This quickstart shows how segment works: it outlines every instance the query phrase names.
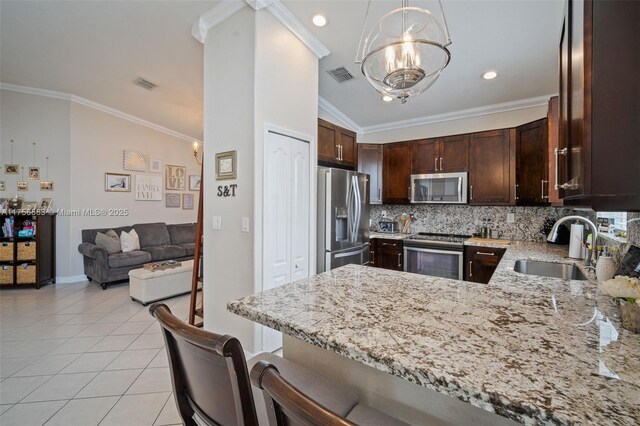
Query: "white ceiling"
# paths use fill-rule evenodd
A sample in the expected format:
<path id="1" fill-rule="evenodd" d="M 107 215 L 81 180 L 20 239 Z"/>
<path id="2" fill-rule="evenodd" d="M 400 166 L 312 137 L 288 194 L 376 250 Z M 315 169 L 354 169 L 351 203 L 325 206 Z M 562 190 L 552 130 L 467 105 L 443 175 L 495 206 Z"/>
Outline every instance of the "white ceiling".
<path id="1" fill-rule="evenodd" d="M 0 78 L 2 82 L 70 93 L 144 119 L 197 139 L 203 139 L 203 46 L 191 36 L 191 27 L 198 17 L 218 4 L 219 0 L 196 1 L 0 1 Z M 331 54 L 320 61 L 319 95 L 361 127 L 365 127 L 557 93 L 557 46 L 564 0 L 443 0 L 453 42 L 451 47 L 452 59 L 440 78 L 428 91 L 402 105 L 398 102 L 384 103 L 364 78 L 354 60 L 366 7 L 365 0 L 284 0 L 284 4 L 331 50 Z M 400 1 L 373 0 L 368 25 L 384 13 L 400 6 Z M 344 65 L 358 78 L 339 85 L 325 71 Z M 330 23 L 324 28 L 312 27 L 309 17 L 315 12 L 324 12 Z M 151 93 L 130 83 L 139 76 L 159 84 Z M 495 69 L 501 74 L 495 81 L 483 81 L 479 75 L 487 69 Z M 412 1 L 409 5 L 417 5 L 438 11 L 437 3 L 430 1 Z"/>

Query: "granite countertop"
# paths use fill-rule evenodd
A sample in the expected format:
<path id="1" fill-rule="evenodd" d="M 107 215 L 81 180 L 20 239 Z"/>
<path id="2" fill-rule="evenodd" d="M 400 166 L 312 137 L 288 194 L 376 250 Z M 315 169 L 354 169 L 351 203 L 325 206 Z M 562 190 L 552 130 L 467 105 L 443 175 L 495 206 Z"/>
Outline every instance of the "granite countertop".
<path id="1" fill-rule="evenodd" d="M 398 232 L 394 233 L 377 232 L 371 231 L 370 230 L 369 237 L 371 239 L 377 238 L 384 239 L 403 240 L 413 234 L 406 234 Z"/>
<path id="2" fill-rule="evenodd" d="M 610 299 L 599 294 L 596 285 L 589 281 L 570 281 L 519 274 L 512 270 L 517 259 L 531 259 L 567 263 L 565 247 L 541 243 L 511 242 L 488 285 L 354 265 L 350 265 L 228 303 L 229 311 L 320 347 L 490 411 L 526 424 L 597 424 L 636 425 L 640 423 L 640 335 L 621 329 Z"/>

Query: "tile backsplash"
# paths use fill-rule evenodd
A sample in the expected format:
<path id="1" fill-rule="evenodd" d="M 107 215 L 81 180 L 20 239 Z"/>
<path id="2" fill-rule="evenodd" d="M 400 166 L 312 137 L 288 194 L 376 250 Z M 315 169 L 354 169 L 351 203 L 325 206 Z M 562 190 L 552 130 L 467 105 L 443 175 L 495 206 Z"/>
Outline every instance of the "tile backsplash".
<path id="1" fill-rule="evenodd" d="M 489 219 L 491 228 L 498 230 L 505 239 L 543 242 L 547 236 L 542 230 L 546 219 L 554 220 L 573 212 L 566 209 L 547 207 L 518 207 L 451 205 L 371 205 L 370 216 L 373 225 L 377 226 L 378 221 L 383 218 L 382 212 L 385 211 L 388 219 L 397 220 L 402 213 L 414 213 L 415 219 L 411 225 L 411 232 L 429 232 L 450 233 L 471 235 L 478 228 L 482 225 L 484 219 Z M 514 223 L 507 223 L 507 213 L 514 213 Z"/>

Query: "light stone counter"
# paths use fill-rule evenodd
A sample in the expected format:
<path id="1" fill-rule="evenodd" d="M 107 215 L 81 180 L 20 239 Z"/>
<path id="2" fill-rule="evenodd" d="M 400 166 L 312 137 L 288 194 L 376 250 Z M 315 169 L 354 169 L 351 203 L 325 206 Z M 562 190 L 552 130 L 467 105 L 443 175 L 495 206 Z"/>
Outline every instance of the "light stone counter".
<path id="1" fill-rule="evenodd" d="M 559 424 L 640 425 L 640 336 L 619 328 L 615 309 L 609 299 L 598 294 L 594 283 L 531 276 L 513 272 L 516 259 L 531 259 L 567 263 L 565 247 L 541 243 L 511 242 L 489 284 L 479 284 L 361 266 L 350 265 L 228 303 L 230 311 L 293 337 L 406 380 L 525 424 Z"/>

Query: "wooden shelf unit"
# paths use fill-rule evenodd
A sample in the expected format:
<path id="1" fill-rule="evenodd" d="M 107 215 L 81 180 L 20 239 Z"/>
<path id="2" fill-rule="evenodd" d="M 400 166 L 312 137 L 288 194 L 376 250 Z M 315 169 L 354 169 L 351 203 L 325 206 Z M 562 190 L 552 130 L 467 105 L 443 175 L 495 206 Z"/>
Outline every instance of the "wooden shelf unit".
<path id="1" fill-rule="evenodd" d="M 4 232 L 0 232 L 0 288 L 32 285 L 38 289 L 43 285 L 55 283 L 55 232 L 56 214 L 43 214 L 37 215 L 18 212 L 14 214 L 0 213 L 0 227 L 5 224 L 6 219 L 13 219 L 13 236 L 5 236 Z M 18 231 L 22 229 L 25 221 L 29 221 L 35 225 L 35 234 L 31 237 L 18 237 Z"/>

